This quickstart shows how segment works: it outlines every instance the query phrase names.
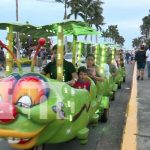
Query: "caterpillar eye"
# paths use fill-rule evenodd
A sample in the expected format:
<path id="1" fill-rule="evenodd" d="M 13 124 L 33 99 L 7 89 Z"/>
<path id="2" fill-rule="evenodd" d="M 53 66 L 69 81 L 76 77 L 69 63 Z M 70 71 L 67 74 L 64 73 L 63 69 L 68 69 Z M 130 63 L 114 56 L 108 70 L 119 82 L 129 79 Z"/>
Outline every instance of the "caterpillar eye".
<path id="1" fill-rule="evenodd" d="M 18 100 L 17 105 L 21 107 L 30 108 L 32 106 L 32 102 L 30 97 L 28 96 L 23 96 Z"/>
<path id="2" fill-rule="evenodd" d="M 64 103 L 60 102 L 59 101 L 57 105 L 61 108 L 64 108 Z"/>
<path id="3" fill-rule="evenodd" d="M 65 117 L 65 113 L 60 107 L 59 105 L 59 107 L 55 105 L 51 107 L 53 108 L 52 109 L 56 114 L 57 112 L 57 114 L 60 119 L 64 119 Z M 64 103 L 60 103 L 62 104 Z M 65 105 L 61 105 L 63 106 Z"/>
<path id="4" fill-rule="evenodd" d="M 56 114 L 58 110 L 57 106 L 52 106 L 52 109 Z"/>

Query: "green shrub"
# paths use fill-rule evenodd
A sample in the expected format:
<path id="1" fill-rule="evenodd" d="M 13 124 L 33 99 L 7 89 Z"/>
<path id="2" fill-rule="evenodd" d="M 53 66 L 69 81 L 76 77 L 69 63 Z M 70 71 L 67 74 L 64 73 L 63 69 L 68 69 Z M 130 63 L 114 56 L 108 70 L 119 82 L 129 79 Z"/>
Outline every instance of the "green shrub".
<path id="1" fill-rule="evenodd" d="M 20 65 L 31 65 L 31 60 L 30 60 L 27 58 L 22 58 L 18 61 L 22 64 Z M 14 64 L 16 67 L 16 62 L 14 60 Z"/>

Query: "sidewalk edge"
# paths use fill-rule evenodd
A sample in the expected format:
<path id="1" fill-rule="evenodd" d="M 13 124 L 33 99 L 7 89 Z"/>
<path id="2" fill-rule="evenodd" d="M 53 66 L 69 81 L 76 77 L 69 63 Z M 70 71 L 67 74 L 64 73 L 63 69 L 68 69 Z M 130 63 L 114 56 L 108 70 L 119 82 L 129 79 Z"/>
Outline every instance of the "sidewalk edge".
<path id="1" fill-rule="evenodd" d="M 124 129 L 124 133 L 122 139 L 122 141 L 121 150 L 136 150 L 137 148 L 136 133 L 137 135 L 137 83 L 136 76 L 137 68 L 136 63 L 134 67 L 134 68 L 132 84 L 131 94 L 130 98 L 126 112 L 126 124 Z"/>

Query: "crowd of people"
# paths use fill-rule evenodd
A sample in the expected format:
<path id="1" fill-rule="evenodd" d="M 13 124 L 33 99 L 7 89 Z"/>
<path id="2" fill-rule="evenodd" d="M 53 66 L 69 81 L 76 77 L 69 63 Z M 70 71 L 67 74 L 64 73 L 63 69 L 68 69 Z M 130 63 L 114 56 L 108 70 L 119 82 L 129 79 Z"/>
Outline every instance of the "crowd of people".
<path id="1" fill-rule="evenodd" d="M 41 71 L 42 66 L 45 66 L 47 64 L 48 52 L 45 47 L 42 47 L 40 50 L 36 59 L 36 64 L 39 68 Z M 34 48 L 35 47 L 29 49 L 29 50 L 22 48 L 24 49 L 20 49 L 20 59 L 25 58 L 28 60 L 32 60 L 34 56 L 36 51 L 36 47 Z M 6 60 L 6 52 L 2 49 L 4 48 L 0 47 L 0 71 L 4 71 L 5 70 Z"/>
<path id="2" fill-rule="evenodd" d="M 146 65 L 147 65 L 148 79 L 150 79 L 150 46 L 147 47 L 147 50 L 144 45 L 141 45 L 139 49 L 138 50 L 126 51 L 124 53 L 124 59 L 126 60 L 126 64 L 132 65 L 133 64 L 136 62 L 137 62 L 137 80 L 144 80 L 144 70 Z M 40 69 L 41 72 L 43 66 L 45 66 L 47 67 L 44 67 L 43 72 L 45 74 L 49 72 L 50 72 L 50 78 L 56 79 L 57 74 L 56 71 L 56 61 L 55 61 L 57 45 L 56 47 L 55 45 L 51 51 L 51 63 L 48 63 L 47 65 L 47 60 L 49 56 L 48 53 L 48 52 L 44 47 L 40 49 L 39 53 L 38 54 L 36 64 Z M 89 77 L 90 77 L 95 81 L 103 81 L 103 77 L 99 74 L 98 69 L 94 62 L 95 59 L 93 54 L 88 54 L 86 58 L 87 71 L 80 71 L 83 73 L 87 72 Z M 66 74 L 68 74 L 64 76 L 66 82 L 67 81 L 71 79 L 71 77 L 72 73 L 75 72 L 75 67 L 69 62 L 67 62 L 64 58 L 64 68 Z M 108 63 L 104 64 L 104 71 L 108 70 L 107 71 L 106 75 L 108 79 L 109 73 L 109 72 L 113 72 L 118 67 L 112 65 L 110 59 L 107 58 L 107 62 Z M 6 58 L 6 56 L 4 52 L 2 47 L 0 47 L 0 71 L 1 71 L 5 70 Z M 20 50 L 20 55 L 21 57 L 25 57 L 32 60 L 35 54 L 35 50 L 34 48 L 30 50 L 30 53 L 27 53 L 25 49 Z M 80 73 L 78 71 L 78 75 L 76 74 L 75 76 L 79 76 Z M 74 79 L 74 74 L 73 73 L 73 77 Z M 71 84 L 72 80 L 69 84 Z M 50 71 L 53 70 L 53 72 Z M 108 68 L 109 65 L 109 70 Z M 69 67 L 69 71 L 68 69 Z"/>
<path id="3" fill-rule="evenodd" d="M 72 63 L 67 61 L 64 58 L 63 63 L 63 70 L 64 82 L 65 82 L 72 86 L 76 88 L 84 88 L 88 90 L 89 90 L 90 81 L 88 79 L 89 76 L 95 83 L 98 81 L 103 82 L 105 78 L 105 76 L 104 74 L 100 74 L 100 67 L 95 64 L 95 57 L 94 55 L 90 53 L 91 54 L 87 54 L 86 59 L 86 66 L 83 66 L 79 67 L 77 73 L 75 67 Z M 52 60 L 44 67 L 41 73 L 45 75 L 50 75 L 48 76 L 52 79 L 57 79 L 57 68 L 56 63 L 57 45 L 55 45 L 52 50 L 51 52 L 51 56 Z M 107 59 L 107 63 L 105 64 L 106 68 L 103 69 L 109 71 L 109 77 L 110 75 L 114 76 L 116 75 L 117 69 L 115 65 L 111 63 L 111 57 L 110 55 Z M 105 71 L 104 72 L 105 74 Z"/>
<path id="4" fill-rule="evenodd" d="M 135 50 L 130 50 L 132 51 L 127 51 L 125 52 L 125 56 L 124 56 L 127 64 L 131 65 L 134 64 L 135 58 Z"/>
<path id="5" fill-rule="evenodd" d="M 135 50 L 129 51 L 126 52 L 125 55 L 126 64 L 131 65 L 135 63 L 136 61 L 137 65 L 137 80 L 144 80 L 144 72 L 146 65 L 147 67 L 148 76 L 147 74 L 148 79 L 150 79 L 150 45 L 148 46 L 144 46 L 146 45 L 141 44 L 139 48 Z"/>
<path id="6" fill-rule="evenodd" d="M 78 88 L 84 88 L 88 90 L 89 90 L 90 84 L 89 76 L 95 83 L 98 81 L 103 82 L 105 78 L 109 78 L 110 75 L 115 76 L 117 71 L 117 69 L 115 65 L 111 63 L 111 56 L 109 56 L 107 57 L 107 61 L 104 65 L 104 74 L 101 74 L 100 71 L 100 67 L 95 64 L 95 58 L 94 54 L 90 53 L 91 54 L 87 54 L 86 59 L 86 65 L 84 66 L 79 67 L 77 71 L 76 70 L 75 66 L 70 62 L 69 62 L 64 59 L 63 62 L 63 72 L 64 82 L 65 82 L 73 87 Z M 42 74 L 46 75 L 48 74 L 50 79 L 57 79 L 57 62 L 56 64 L 57 45 L 55 45 L 50 52 L 51 54 L 51 60 L 48 64 L 47 61 L 46 62 L 48 56 L 47 52 L 45 48 L 41 48 L 38 54 L 37 59 L 37 64 L 39 67 L 44 66 L 40 71 Z M 0 70 L 4 70 L 5 68 L 5 54 L 3 50 L 3 48 L 1 48 L 0 51 Z M 32 51 L 30 55 L 30 59 L 34 59 L 33 58 L 35 54 L 35 50 L 32 50 Z"/>

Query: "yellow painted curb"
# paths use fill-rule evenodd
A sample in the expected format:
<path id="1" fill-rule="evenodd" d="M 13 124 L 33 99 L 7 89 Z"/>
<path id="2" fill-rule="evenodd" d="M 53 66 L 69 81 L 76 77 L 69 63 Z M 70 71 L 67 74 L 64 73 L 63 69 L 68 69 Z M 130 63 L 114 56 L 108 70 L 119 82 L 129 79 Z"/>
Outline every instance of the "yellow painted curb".
<path id="1" fill-rule="evenodd" d="M 137 148 L 136 133 L 137 135 L 137 98 L 136 100 L 137 94 L 137 85 L 136 74 L 137 70 L 136 63 L 134 67 L 134 68 L 132 84 L 131 95 L 127 109 L 127 115 L 126 124 L 124 130 L 123 138 L 122 141 L 121 150 L 136 150 Z"/>

